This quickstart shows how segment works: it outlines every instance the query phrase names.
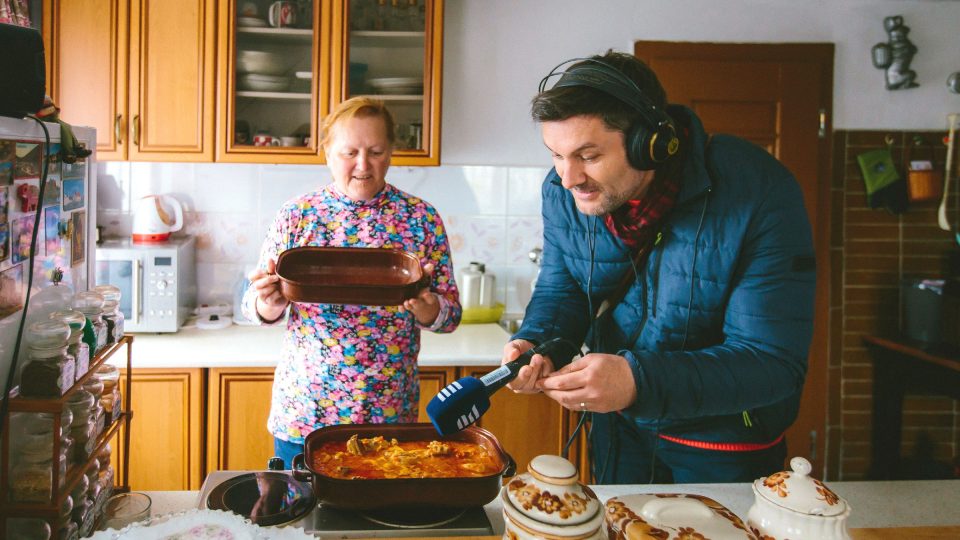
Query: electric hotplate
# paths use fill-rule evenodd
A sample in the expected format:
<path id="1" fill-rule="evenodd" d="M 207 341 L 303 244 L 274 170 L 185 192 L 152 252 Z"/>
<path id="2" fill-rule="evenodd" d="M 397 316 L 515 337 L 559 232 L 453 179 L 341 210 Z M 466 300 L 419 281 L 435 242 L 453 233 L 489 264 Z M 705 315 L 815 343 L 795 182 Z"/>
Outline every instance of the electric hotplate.
<path id="1" fill-rule="evenodd" d="M 216 471 L 209 474 L 201 488 L 199 503 L 200 508 L 228 510 L 248 518 L 259 526 L 289 526 L 299 528 L 327 539 L 394 537 L 487 536 L 495 535 L 490 519 L 482 506 L 463 510 L 385 511 L 356 511 L 316 505 L 310 485 L 294 479 L 288 471 Z"/>

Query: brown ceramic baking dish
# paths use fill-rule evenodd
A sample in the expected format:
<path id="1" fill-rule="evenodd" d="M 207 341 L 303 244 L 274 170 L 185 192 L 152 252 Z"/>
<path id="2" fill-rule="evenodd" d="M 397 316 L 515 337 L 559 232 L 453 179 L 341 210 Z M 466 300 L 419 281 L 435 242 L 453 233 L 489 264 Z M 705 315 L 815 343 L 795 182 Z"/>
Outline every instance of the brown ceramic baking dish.
<path id="1" fill-rule="evenodd" d="M 324 427 L 309 434 L 305 440 L 304 453 L 294 460 L 294 474 L 299 480 L 311 482 L 318 504 L 353 510 L 388 510 L 461 509 L 483 506 L 498 496 L 503 478 L 515 474 L 515 462 L 502 448 L 495 436 L 482 428 L 471 426 L 460 432 L 446 437 L 440 437 L 430 422 L 407 424 L 348 424 Z M 497 473 L 481 477 L 370 479 L 343 479 L 331 477 L 315 471 L 311 457 L 326 441 L 345 441 L 355 434 L 362 438 L 382 436 L 388 439 L 395 438 L 399 441 L 419 441 L 446 440 L 470 442 L 484 446 L 502 465 Z M 297 464 L 304 464 L 309 471 L 297 470 Z"/>
<path id="2" fill-rule="evenodd" d="M 399 305 L 429 285 L 429 276 L 425 275 L 416 256 L 404 251 L 374 248 L 355 248 L 306 246 L 288 249 L 280 254 L 276 267 L 283 295 L 291 301 L 309 303 L 351 304 L 374 305 Z"/>

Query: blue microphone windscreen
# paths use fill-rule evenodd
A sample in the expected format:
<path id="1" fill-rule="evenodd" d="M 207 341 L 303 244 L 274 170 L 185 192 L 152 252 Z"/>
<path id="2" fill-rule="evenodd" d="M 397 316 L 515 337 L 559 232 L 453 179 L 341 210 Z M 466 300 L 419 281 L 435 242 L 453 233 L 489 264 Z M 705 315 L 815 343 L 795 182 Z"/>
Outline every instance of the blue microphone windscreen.
<path id="1" fill-rule="evenodd" d="M 477 421 L 486 411 L 490 405 L 489 398 L 481 381 L 474 377 L 464 377 L 443 388 L 428 404 L 426 410 L 428 416 L 439 434 L 443 436 L 459 432 Z"/>

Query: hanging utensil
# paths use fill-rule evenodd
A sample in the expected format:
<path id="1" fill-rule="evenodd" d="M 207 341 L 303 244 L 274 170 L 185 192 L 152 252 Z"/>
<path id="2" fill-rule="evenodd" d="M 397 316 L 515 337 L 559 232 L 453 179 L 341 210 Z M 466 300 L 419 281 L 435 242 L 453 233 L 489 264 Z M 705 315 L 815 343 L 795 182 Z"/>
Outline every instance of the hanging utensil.
<path id="1" fill-rule="evenodd" d="M 941 229 L 947 231 L 952 230 L 947 218 L 947 202 L 949 199 L 949 188 L 952 177 L 952 168 L 954 149 L 956 122 L 959 115 L 956 113 L 947 114 L 949 132 L 948 137 L 948 145 L 945 168 L 943 193 L 938 210 L 938 224 Z"/>

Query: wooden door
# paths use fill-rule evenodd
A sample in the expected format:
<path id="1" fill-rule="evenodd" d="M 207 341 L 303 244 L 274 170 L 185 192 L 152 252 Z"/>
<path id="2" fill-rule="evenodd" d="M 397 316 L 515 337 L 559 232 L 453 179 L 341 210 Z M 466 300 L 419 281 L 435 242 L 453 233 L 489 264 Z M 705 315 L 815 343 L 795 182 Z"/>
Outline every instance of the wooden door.
<path id="1" fill-rule="evenodd" d="M 518 472 L 524 472 L 531 459 L 542 454 L 560 455 L 570 431 L 567 426 L 567 415 L 564 409 L 555 401 L 542 394 L 518 394 L 504 389 L 491 396 L 491 404 L 489 409 L 476 424 L 495 435 L 507 453 L 511 455 L 516 463 Z M 473 376 L 479 378 L 495 368 L 461 368 L 461 376 Z M 573 456 L 574 463 L 577 457 Z"/>
<path id="2" fill-rule="evenodd" d="M 130 12 L 130 129 L 127 136 L 131 139 L 128 155 L 130 160 L 213 161 L 214 140 L 215 20 L 216 1 L 210 0 L 133 0 Z"/>
<path id="3" fill-rule="evenodd" d="M 134 413 L 130 427 L 130 443 L 129 478 L 119 480 L 126 482 L 132 490 L 162 491 L 198 490 L 204 477 L 202 415 L 203 377 L 201 368 L 156 369 L 136 368 L 131 381 L 131 409 Z M 122 440 L 122 431 L 112 447 L 117 464 L 121 462 L 123 447 L 116 442 Z M 120 391 L 125 388 L 126 370 L 121 370 Z"/>
<path id="4" fill-rule="evenodd" d="M 271 402 L 274 367 L 259 368 L 213 368 L 209 370 L 207 407 L 207 446 L 206 459 L 208 472 L 219 470 L 248 470 L 265 469 L 269 458 L 274 455 L 273 438 L 266 428 Z"/>
<path id="5" fill-rule="evenodd" d="M 52 2 L 49 12 L 53 21 L 49 62 L 52 66 L 50 87 L 52 96 L 61 109 L 61 118 L 72 125 L 94 127 L 97 131 L 97 156 L 99 160 L 126 160 L 127 90 L 128 11 L 126 0 L 86 0 L 82 2 Z"/>
<path id="6" fill-rule="evenodd" d="M 809 366 L 798 419 L 787 432 L 788 456 L 805 456 L 811 461 L 818 476 L 823 477 L 828 393 L 829 238 L 829 120 L 831 116 L 833 57 L 833 44 L 722 44 L 651 42 L 637 41 L 634 54 L 649 64 L 657 74 L 666 90 L 670 102 L 688 105 L 700 116 L 708 132 L 736 134 L 754 142 L 782 161 L 795 175 L 802 189 L 808 214 L 813 230 L 817 262 L 814 334 L 809 355 Z"/>
<path id="7" fill-rule="evenodd" d="M 426 412 L 426 408 L 431 399 L 443 388 L 456 378 L 456 367 L 426 367 L 422 366 L 419 368 L 420 398 L 418 408 L 418 422 L 431 422 Z"/>

